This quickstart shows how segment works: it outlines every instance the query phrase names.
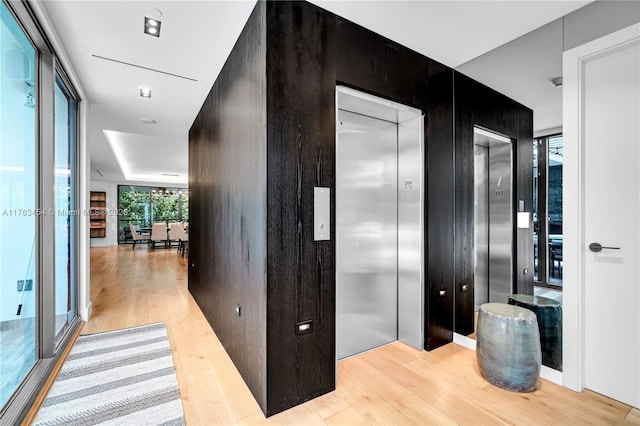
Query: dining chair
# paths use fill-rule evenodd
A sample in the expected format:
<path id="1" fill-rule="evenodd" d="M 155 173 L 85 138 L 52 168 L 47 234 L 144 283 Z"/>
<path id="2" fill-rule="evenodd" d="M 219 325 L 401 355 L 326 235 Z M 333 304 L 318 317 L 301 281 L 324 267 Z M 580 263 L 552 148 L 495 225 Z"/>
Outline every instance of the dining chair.
<path id="1" fill-rule="evenodd" d="M 150 239 L 152 244 L 152 248 L 155 248 L 155 243 L 161 241 L 165 242 L 165 248 L 167 244 L 167 227 L 165 223 L 154 223 L 152 226 L 151 235 Z"/>
<path id="2" fill-rule="evenodd" d="M 133 242 L 132 250 L 135 249 L 135 246 L 138 241 L 148 241 L 148 235 L 140 235 L 133 224 L 129 224 L 129 226 Z"/>
<path id="3" fill-rule="evenodd" d="M 189 236 L 188 231 L 181 227 L 180 228 L 180 238 L 179 242 L 178 251 L 182 253 L 182 257 L 184 257 L 186 249 L 187 249 L 189 241 Z"/>
<path id="4" fill-rule="evenodd" d="M 180 245 L 179 243 L 181 234 L 181 228 L 182 228 L 181 224 L 177 223 L 170 223 L 169 226 L 169 246 L 171 245 L 172 241 L 175 241 L 178 245 L 178 249 Z"/>

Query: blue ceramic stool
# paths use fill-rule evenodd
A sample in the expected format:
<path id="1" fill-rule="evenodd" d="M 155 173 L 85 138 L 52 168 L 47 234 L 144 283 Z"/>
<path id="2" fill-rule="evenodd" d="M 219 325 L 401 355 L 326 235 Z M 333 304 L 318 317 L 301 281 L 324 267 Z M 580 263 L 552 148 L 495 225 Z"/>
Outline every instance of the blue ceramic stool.
<path id="1" fill-rule="evenodd" d="M 530 310 L 512 305 L 500 303 L 487 303 L 480 306 L 478 319 L 476 355 L 480 372 L 487 381 L 503 389 L 518 392 L 531 392 L 535 390 L 541 366 L 541 355 L 540 338 L 536 315 Z"/>
<path id="2" fill-rule="evenodd" d="M 531 310 L 536 314 L 540 336 L 542 356 L 542 364 L 557 370 L 562 371 L 562 305 L 558 301 L 540 296 L 520 294 L 514 294 L 509 297 L 509 304 L 522 307 Z"/>

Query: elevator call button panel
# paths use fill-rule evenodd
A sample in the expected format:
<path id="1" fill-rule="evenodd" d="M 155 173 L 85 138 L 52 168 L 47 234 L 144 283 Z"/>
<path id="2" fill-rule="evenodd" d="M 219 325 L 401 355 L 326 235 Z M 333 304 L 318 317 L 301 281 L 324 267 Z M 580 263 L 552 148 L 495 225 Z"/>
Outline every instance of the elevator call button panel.
<path id="1" fill-rule="evenodd" d="M 322 187 L 314 187 L 314 241 L 330 240 L 330 188 Z"/>

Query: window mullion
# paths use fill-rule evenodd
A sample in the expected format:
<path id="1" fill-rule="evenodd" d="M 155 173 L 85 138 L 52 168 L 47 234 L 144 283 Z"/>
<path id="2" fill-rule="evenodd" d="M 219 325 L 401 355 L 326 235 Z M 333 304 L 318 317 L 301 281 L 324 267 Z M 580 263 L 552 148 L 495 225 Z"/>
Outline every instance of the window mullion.
<path id="1" fill-rule="evenodd" d="M 55 288 L 54 284 L 55 270 L 54 252 L 55 242 L 55 204 L 54 181 L 55 173 L 54 130 L 54 91 L 55 79 L 53 54 L 41 51 L 39 65 L 39 140 L 40 153 L 39 160 L 39 208 L 42 213 L 39 217 L 39 241 L 37 245 L 39 253 L 39 303 L 40 314 L 39 327 L 39 352 L 40 358 L 52 358 L 55 354 L 55 347 L 54 343 L 55 327 L 54 315 L 55 307 Z"/>
<path id="2" fill-rule="evenodd" d="M 538 189 L 539 189 L 538 198 L 539 232 L 539 278 L 542 283 L 549 283 L 549 261 L 548 206 L 548 137 L 540 138 L 538 161 L 539 180 Z"/>

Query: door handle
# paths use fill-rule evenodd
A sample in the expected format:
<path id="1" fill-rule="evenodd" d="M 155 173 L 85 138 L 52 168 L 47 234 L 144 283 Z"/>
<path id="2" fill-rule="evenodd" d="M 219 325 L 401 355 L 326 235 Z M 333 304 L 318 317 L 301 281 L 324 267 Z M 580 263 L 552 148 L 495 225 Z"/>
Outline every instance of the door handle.
<path id="1" fill-rule="evenodd" d="M 599 243 L 595 242 L 589 245 L 589 249 L 593 252 L 599 252 L 603 250 L 603 249 L 618 250 L 621 248 L 619 247 L 609 247 L 603 246 Z"/>

